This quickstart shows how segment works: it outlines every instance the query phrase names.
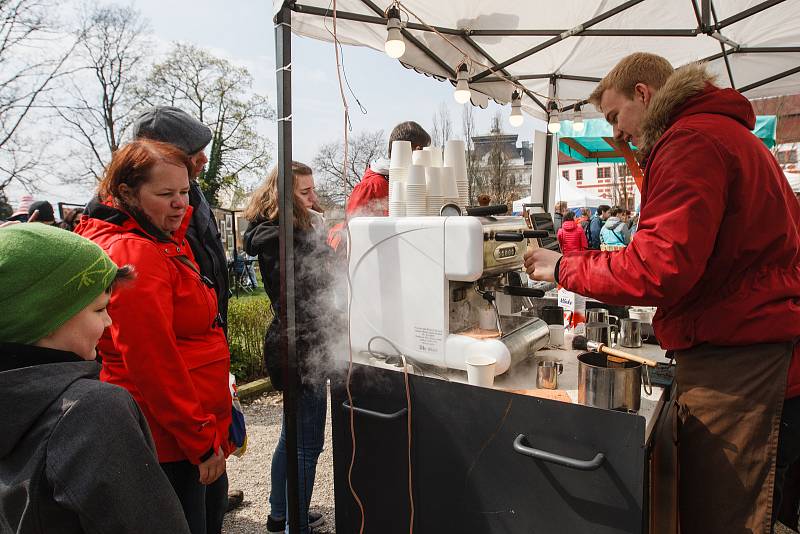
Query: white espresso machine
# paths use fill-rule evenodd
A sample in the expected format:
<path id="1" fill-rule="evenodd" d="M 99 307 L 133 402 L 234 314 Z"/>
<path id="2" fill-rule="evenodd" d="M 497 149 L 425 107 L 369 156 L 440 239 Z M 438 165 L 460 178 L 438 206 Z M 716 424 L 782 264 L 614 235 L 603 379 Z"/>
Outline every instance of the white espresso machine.
<path id="1" fill-rule="evenodd" d="M 355 218 L 349 222 L 350 242 L 349 272 L 351 284 L 350 334 L 354 356 L 402 354 L 415 362 L 444 368 L 466 370 L 466 358 L 475 354 L 496 358 L 495 374 L 502 374 L 519 361 L 526 359 L 549 342 L 549 330 L 541 319 L 514 312 L 514 302 L 544 295 L 539 291 L 522 285 L 519 276 L 524 266 L 523 256 L 531 239 L 541 233 L 529 229 L 523 217 L 500 217 L 451 216 L 447 217 L 401 217 Z"/>

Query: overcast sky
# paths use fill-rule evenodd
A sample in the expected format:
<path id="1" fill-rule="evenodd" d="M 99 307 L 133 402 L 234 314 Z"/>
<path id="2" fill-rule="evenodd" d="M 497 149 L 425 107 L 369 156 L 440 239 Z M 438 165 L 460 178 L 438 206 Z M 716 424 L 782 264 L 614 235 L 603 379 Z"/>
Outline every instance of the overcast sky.
<path id="1" fill-rule="evenodd" d="M 228 2 L 205 0 L 134 0 L 130 3 L 149 20 L 159 50 L 153 60 L 158 61 L 171 42 L 182 41 L 194 43 L 238 64 L 248 67 L 255 78 L 255 90 L 268 96 L 274 106 L 276 93 L 274 31 L 272 20 L 272 2 L 265 0 L 239 0 Z M 461 106 L 454 102 L 452 84 L 433 79 L 404 68 L 383 53 L 368 48 L 343 46 L 345 70 L 353 92 L 366 110 L 364 115 L 349 93 L 353 132 L 381 129 L 388 135 L 394 125 L 405 120 L 415 120 L 431 131 L 433 114 L 444 101 L 450 110 L 455 136 L 461 136 Z M 293 127 L 294 159 L 310 163 L 320 145 L 343 138 L 343 115 L 336 74 L 333 44 L 295 36 L 293 40 Z M 486 110 L 475 108 L 474 113 L 478 133 L 486 131 L 495 112 L 499 109 L 503 112 L 505 128 L 520 134 L 521 139 L 532 139 L 533 120 L 529 117 L 521 128 L 515 130 L 509 127 L 505 118 L 510 110 L 491 103 Z M 82 202 L 89 192 L 88 188 L 60 187 L 48 184 L 45 193 L 36 196 L 56 201 Z M 15 203 L 23 192 L 16 187 L 9 190 L 10 199 Z M 277 145 L 276 129 L 274 123 L 265 134 Z"/>

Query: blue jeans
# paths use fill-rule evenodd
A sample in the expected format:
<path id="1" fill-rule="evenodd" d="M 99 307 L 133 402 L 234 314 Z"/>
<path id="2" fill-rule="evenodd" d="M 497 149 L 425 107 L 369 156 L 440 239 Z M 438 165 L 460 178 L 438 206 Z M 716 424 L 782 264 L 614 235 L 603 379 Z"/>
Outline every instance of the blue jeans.
<path id="1" fill-rule="evenodd" d="M 298 395 L 297 418 L 297 440 L 300 524 L 300 533 L 304 534 L 308 532 L 308 512 L 312 494 L 318 458 L 323 448 L 327 406 L 326 386 L 322 385 L 302 386 Z M 269 500 L 271 508 L 270 516 L 278 521 L 287 517 L 287 468 L 286 445 L 286 421 L 282 421 L 281 435 L 272 459 L 271 470 L 271 490 Z"/>

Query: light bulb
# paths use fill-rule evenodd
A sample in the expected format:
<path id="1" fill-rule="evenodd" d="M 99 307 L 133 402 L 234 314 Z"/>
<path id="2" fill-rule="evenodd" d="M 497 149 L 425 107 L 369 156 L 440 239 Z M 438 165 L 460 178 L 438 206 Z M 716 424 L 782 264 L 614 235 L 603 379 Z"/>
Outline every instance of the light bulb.
<path id="1" fill-rule="evenodd" d="M 509 117 L 509 122 L 512 127 L 518 127 L 522 125 L 524 121 L 524 118 L 521 111 L 521 97 L 518 91 L 513 91 L 512 96 L 511 113 Z"/>
<path id="2" fill-rule="evenodd" d="M 463 104 L 469 102 L 471 98 L 471 94 L 468 83 L 468 70 L 466 64 L 462 63 L 458 68 L 457 75 L 457 82 L 454 94 L 454 98 L 458 104 Z"/>
<path id="3" fill-rule="evenodd" d="M 553 114 L 550 118 L 548 124 L 548 131 L 551 133 L 557 133 L 561 130 L 561 125 L 558 119 L 557 115 Z"/>
<path id="4" fill-rule="evenodd" d="M 386 42 L 385 43 L 385 51 L 388 56 L 394 59 L 400 58 L 405 52 L 405 44 L 399 28 L 389 28 Z"/>
<path id="5" fill-rule="evenodd" d="M 585 124 L 581 116 L 579 114 L 573 118 L 573 130 L 576 132 L 583 132 L 585 128 Z"/>
<path id="6" fill-rule="evenodd" d="M 392 7 L 387 14 L 388 19 L 387 26 L 387 38 L 385 42 L 385 51 L 389 57 L 396 59 L 401 57 L 405 51 L 405 43 L 401 33 L 400 11 L 395 7 Z"/>

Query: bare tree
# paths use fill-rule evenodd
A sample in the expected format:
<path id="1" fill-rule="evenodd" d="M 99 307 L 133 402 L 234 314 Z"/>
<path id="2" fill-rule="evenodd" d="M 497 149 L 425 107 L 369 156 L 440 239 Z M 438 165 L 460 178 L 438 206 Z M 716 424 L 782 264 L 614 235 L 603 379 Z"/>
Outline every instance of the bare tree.
<path id="1" fill-rule="evenodd" d="M 502 122 L 501 116 L 498 112 L 493 118 L 490 134 L 491 140 L 488 151 L 485 156 L 485 162 L 482 168 L 484 192 L 488 192 L 494 204 L 509 204 L 517 198 L 516 179 L 510 169 L 509 156 L 506 152 L 506 148 L 501 138 L 503 134 L 501 127 Z"/>
<path id="2" fill-rule="evenodd" d="M 465 139 L 467 175 L 469 191 L 469 198 L 470 204 L 474 204 L 477 195 L 476 191 L 482 187 L 482 177 L 479 168 L 477 155 L 474 149 L 475 124 L 472 105 L 468 103 L 462 109 L 462 132 Z"/>
<path id="3" fill-rule="evenodd" d="M 68 136 L 78 145 L 74 152 L 84 166 L 75 176 L 66 177 L 66 181 L 99 180 L 112 153 L 117 150 L 140 108 L 142 101 L 137 89 L 141 82 L 139 74 L 145 66 L 149 51 L 148 24 L 134 8 L 114 5 L 92 7 L 82 17 L 80 32 L 83 38 L 79 48 L 81 69 L 72 77 L 66 89 L 67 101 L 55 102 L 54 106 L 67 127 Z"/>
<path id="4" fill-rule="evenodd" d="M 432 141 L 432 145 L 441 147 L 451 138 L 452 132 L 452 123 L 448 107 L 443 101 L 437 110 L 434 114 L 433 118 Z"/>
<path id="5" fill-rule="evenodd" d="M 344 144 L 340 141 L 336 141 L 323 145 L 319 150 L 313 161 L 313 166 L 320 181 L 319 186 L 319 193 L 324 207 L 343 206 L 355 186 L 360 180 L 370 163 L 386 154 L 386 139 L 383 130 L 362 132 L 349 137 L 348 160 L 347 172 L 343 173 Z"/>
<path id="6" fill-rule="evenodd" d="M 268 139 L 259 134 L 259 124 L 274 118 L 274 111 L 266 97 L 252 92 L 253 78 L 249 71 L 193 45 L 177 43 L 163 63 L 154 66 L 142 91 L 142 97 L 150 105 L 166 104 L 181 107 L 210 127 L 213 133 L 211 147 L 208 152 L 209 163 L 199 178 L 200 186 L 211 204 L 216 206 L 220 190 L 240 187 L 240 180 L 261 176 L 271 161 L 272 145 Z"/>
<path id="7" fill-rule="evenodd" d="M 66 73 L 65 65 L 75 48 L 75 40 L 65 39 L 57 34 L 53 23 L 48 16 L 49 11 L 55 8 L 56 3 L 49 0 L 0 0 L 0 193 L 14 181 L 29 190 L 37 190 L 36 183 L 46 144 L 43 140 L 45 136 L 28 128 L 47 92 L 51 90 L 55 80 Z"/>

